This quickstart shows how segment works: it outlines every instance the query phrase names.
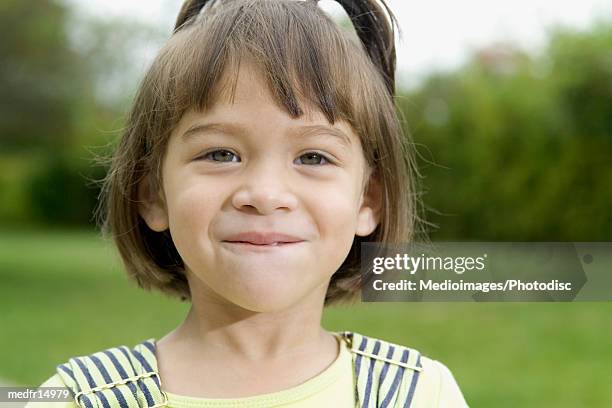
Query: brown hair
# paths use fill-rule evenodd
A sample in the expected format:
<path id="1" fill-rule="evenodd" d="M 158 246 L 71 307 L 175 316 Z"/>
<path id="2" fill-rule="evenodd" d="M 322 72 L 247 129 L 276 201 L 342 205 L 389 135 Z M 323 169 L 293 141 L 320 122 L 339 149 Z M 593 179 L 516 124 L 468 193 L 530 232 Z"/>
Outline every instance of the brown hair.
<path id="1" fill-rule="evenodd" d="M 319 109 L 332 125 L 337 120 L 346 120 L 360 138 L 371 175 L 380 181 L 383 193 L 380 222 L 374 232 L 366 237 L 356 236 L 347 258 L 332 277 L 325 299 L 325 305 L 354 298 L 363 283 L 359 272 L 361 242 L 401 243 L 411 241 L 420 223 L 415 173 L 416 169 L 408 135 L 404 134 L 395 109 L 395 53 L 394 38 L 395 18 L 384 2 L 379 6 L 375 0 L 338 0 L 352 21 L 357 37 L 342 29 L 319 8 L 316 1 L 280 0 L 187 0 L 180 11 L 173 34 L 158 54 L 140 85 L 123 133 L 115 152 L 109 159 L 110 168 L 103 183 L 97 214 L 104 236 L 114 239 L 129 276 L 144 290 L 154 288 L 184 300 L 191 299 L 182 261 L 168 232 L 156 232 L 150 229 L 138 213 L 138 184 L 146 177 L 150 177 L 152 191 L 161 191 L 161 165 L 170 133 L 187 110 L 194 107 L 203 111 L 210 109 L 228 84 L 233 90 L 241 58 L 248 58 L 262 74 L 275 100 L 293 117 L 300 117 L 304 112 L 298 100 Z"/>

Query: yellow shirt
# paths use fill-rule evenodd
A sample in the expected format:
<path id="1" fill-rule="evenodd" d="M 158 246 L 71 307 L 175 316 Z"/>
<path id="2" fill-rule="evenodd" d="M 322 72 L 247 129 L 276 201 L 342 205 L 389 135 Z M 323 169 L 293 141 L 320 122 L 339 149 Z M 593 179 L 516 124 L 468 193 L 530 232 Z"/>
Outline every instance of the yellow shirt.
<path id="1" fill-rule="evenodd" d="M 241 398 L 222 399 L 198 398 L 173 394 L 166 391 L 169 408 L 321 408 L 325 407 L 342 408 L 355 408 L 355 385 L 352 355 L 345 340 L 340 336 L 336 336 L 340 342 L 340 351 L 334 362 L 321 373 L 305 382 L 294 387 L 277 392 Z M 435 360 L 422 356 L 421 360 L 422 368 L 421 377 L 410 408 L 461 408 L 468 407 L 452 374 L 446 366 Z M 25 408 L 75 408 L 79 406 L 73 401 L 68 402 L 29 402 Z M 59 375 L 55 374 L 41 385 L 41 387 L 65 387 L 64 383 Z"/>

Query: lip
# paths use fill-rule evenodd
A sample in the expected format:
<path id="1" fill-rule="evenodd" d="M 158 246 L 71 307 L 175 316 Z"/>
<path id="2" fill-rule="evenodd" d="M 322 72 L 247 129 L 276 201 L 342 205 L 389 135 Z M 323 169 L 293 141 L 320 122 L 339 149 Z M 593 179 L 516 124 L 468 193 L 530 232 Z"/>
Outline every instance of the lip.
<path id="1" fill-rule="evenodd" d="M 242 244 L 254 246 L 282 246 L 288 244 L 303 242 L 304 240 L 298 237 L 288 234 L 276 232 L 249 231 L 233 235 L 222 241 L 235 244 Z"/>
<path id="2" fill-rule="evenodd" d="M 298 247 L 302 245 L 305 241 L 299 241 L 287 243 L 267 244 L 254 244 L 247 242 L 236 242 L 222 241 L 222 244 L 228 249 L 233 252 L 241 254 L 254 253 L 285 253 L 285 250 L 290 250 Z"/>

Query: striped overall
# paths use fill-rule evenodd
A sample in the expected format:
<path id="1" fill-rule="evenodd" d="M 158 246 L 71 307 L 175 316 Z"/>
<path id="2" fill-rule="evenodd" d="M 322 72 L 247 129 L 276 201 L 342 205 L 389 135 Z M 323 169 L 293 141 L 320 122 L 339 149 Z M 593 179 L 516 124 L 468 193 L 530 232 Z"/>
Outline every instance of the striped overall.
<path id="1" fill-rule="evenodd" d="M 157 369 L 154 339 L 149 339 L 131 348 L 121 346 L 108 349 L 86 356 L 70 358 L 68 362 L 57 366 L 57 370 L 79 406 L 86 408 L 102 407 L 107 408 L 145 408 L 162 407 L 167 405 L 167 397 L 162 390 L 161 381 Z M 416 350 L 349 331 L 340 333 L 349 344 L 353 362 L 355 383 L 355 406 L 366 408 L 404 408 L 411 406 L 421 370 L 420 353 Z"/>

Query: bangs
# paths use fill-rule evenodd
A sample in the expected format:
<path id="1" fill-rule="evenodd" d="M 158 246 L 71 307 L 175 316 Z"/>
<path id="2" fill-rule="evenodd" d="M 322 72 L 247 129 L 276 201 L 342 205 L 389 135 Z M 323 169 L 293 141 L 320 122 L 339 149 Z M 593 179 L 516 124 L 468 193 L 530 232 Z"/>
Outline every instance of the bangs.
<path id="1" fill-rule="evenodd" d="M 362 116 L 358 110 L 368 95 L 380 94 L 376 89 L 377 72 L 359 43 L 350 38 L 350 33 L 342 31 L 313 1 L 282 1 L 242 0 L 227 2 L 217 0 L 208 5 L 175 33 L 161 52 L 156 62 L 161 69 L 155 70 L 159 75 L 154 80 L 160 93 L 159 99 L 167 102 L 165 109 L 173 125 L 190 107 L 205 112 L 220 100 L 233 100 L 240 65 L 248 63 L 263 80 L 275 102 L 292 117 L 299 117 L 312 108 L 322 112 L 332 125 L 338 118 L 346 121 L 358 131 L 359 125 L 356 119 Z"/>

